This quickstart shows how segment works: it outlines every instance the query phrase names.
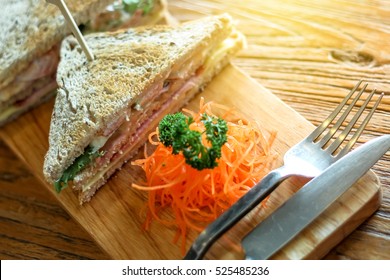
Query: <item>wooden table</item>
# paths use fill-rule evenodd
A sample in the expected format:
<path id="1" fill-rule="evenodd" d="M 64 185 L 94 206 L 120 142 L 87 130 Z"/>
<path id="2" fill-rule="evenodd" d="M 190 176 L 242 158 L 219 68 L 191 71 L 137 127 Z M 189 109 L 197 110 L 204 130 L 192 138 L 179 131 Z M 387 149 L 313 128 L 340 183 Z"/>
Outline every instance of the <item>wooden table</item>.
<path id="1" fill-rule="evenodd" d="M 249 1 L 224 0 L 216 1 L 170 0 L 169 5 L 171 13 L 181 21 L 193 19 L 205 15 L 228 12 L 238 20 L 238 27 L 247 36 L 248 47 L 234 60 L 234 64 L 243 70 L 315 125 L 325 118 L 328 114 L 356 82 L 362 78 L 368 81 L 371 87 L 375 87 L 386 94 L 377 112 L 361 138 L 359 144 L 382 134 L 390 133 L 390 8 L 388 1 L 330 1 L 326 0 L 316 1 L 305 0 Z M 5 144 L 0 142 L 0 259 L 108 259 L 107 255 L 96 245 L 92 239 L 60 206 L 54 197 L 38 182 Z M 382 183 L 383 199 L 381 206 L 377 212 L 328 254 L 324 259 L 390 259 L 390 151 L 372 168 Z"/>

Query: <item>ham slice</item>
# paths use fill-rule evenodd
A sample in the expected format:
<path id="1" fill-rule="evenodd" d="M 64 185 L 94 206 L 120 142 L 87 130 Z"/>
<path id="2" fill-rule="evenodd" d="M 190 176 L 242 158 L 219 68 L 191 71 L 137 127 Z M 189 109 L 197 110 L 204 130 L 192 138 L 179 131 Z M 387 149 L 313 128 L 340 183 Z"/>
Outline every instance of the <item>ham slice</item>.
<path id="1" fill-rule="evenodd" d="M 143 135 L 145 130 L 150 128 L 140 124 L 144 122 L 144 120 L 141 115 L 141 112 L 137 112 L 132 114 L 129 120 L 122 123 L 122 125 L 115 131 L 102 148 L 104 155 L 95 159 L 95 164 L 97 168 L 99 168 L 109 163 L 124 151 L 129 146 L 133 145 L 133 142 L 136 141 L 137 135 Z M 197 71 L 196 75 L 191 77 L 188 81 L 176 81 L 181 86 L 178 88 L 172 84 L 171 90 L 167 90 L 167 88 L 161 86 L 152 88 L 151 90 L 155 95 L 160 96 L 149 105 L 149 108 L 154 108 L 150 111 L 154 112 L 158 111 L 158 106 L 159 106 L 167 101 L 170 102 L 170 98 L 167 96 L 175 96 L 184 94 L 199 84 L 201 79 L 202 71 Z M 149 93 L 145 96 L 151 95 Z"/>
<path id="2" fill-rule="evenodd" d="M 48 52 L 42 56 L 36 59 L 31 63 L 27 69 L 17 76 L 15 80 L 18 82 L 34 81 L 41 78 L 51 75 L 55 73 L 59 62 L 59 46 L 57 45 Z"/>
<path id="3" fill-rule="evenodd" d="M 59 62 L 59 46 L 57 45 L 44 55 L 34 60 L 24 71 L 17 75 L 13 81 L 5 87 L 0 90 L 0 113 L 0 124 L 4 122 L 13 115 L 16 115 L 37 103 L 57 87 L 55 79 L 56 70 Z"/>

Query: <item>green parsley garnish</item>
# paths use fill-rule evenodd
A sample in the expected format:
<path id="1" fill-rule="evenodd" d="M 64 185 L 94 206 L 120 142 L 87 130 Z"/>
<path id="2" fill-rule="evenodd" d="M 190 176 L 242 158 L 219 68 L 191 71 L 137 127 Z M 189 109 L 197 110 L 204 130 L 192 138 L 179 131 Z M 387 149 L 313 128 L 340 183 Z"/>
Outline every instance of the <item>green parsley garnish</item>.
<path id="1" fill-rule="evenodd" d="M 168 114 L 159 122 L 159 140 L 167 147 L 172 147 L 172 153 L 175 154 L 182 152 L 187 164 L 198 170 L 206 169 L 211 169 L 217 166 L 218 164 L 216 160 L 221 157 L 221 148 L 227 141 L 227 123 L 223 119 L 205 114 L 202 115 L 201 120 L 205 127 L 205 131 L 202 132 L 191 130 L 189 126 L 194 121 L 192 117 L 188 117 L 181 113 L 177 113 L 175 114 Z M 202 142 L 202 134 L 205 133 L 207 141 L 212 145 L 209 146 L 204 146 Z"/>

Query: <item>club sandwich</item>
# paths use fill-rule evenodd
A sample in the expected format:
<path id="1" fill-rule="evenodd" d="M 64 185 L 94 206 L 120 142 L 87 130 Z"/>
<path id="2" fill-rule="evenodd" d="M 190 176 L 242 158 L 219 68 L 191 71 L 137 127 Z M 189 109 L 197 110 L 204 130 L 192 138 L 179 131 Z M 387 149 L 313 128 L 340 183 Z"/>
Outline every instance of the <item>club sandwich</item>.
<path id="1" fill-rule="evenodd" d="M 60 43 L 70 32 L 66 22 L 58 7 L 48 3 L 44 0 L 1 0 L 0 19 L 0 126 L 14 119 L 24 112 L 53 96 L 57 87 L 55 76 L 59 60 Z M 77 24 L 84 27 L 88 33 L 92 31 L 114 29 L 145 24 L 152 24 L 165 21 L 169 14 L 165 0 L 141 0 L 137 1 L 89 0 L 80 1 L 72 0 L 66 0 L 65 2 Z"/>
<path id="2" fill-rule="evenodd" d="M 116 170 L 121 168 L 145 142 L 150 131 L 154 129 L 163 116 L 178 110 L 190 100 L 195 94 L 204 89 L 205 85 L 228 64 L 232 56 L 244 46 L 244 36 L 236 30 L 232 19 L 228 14 L 224 14 L 184 23 L 178 26 L 151 26 L 101 33 L 88 34 L 84 38 L 95 56 L 94 60 L 89 62 L 76 40 L 73 36 L 67 37 L 62 44 L 60 62 L 57 73 L 57 82 L 59 86 L 52 115 L 49 137 L 49 148 L 45 158 L 43 171 L 47 181 L 54 185 L 58 192 L 70 185 L 77 193 L 81 204 L 88 201 Z"/>

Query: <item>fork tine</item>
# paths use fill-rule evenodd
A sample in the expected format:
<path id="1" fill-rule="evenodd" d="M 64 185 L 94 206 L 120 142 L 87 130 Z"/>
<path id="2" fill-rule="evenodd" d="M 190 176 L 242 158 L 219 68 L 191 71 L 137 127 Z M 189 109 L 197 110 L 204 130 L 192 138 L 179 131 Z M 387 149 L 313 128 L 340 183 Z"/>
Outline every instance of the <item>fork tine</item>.
<path id="1" fill-rule="evenodd" d="M 318 143 L 321 147 L 325 147 L 323 146 L 329 142 L 329 141 L 338 130 L 349 114 L 352 109 L 360 98 L 363 93 L 368 85 L 367 82 L 360 91 L 355 97 L 351 103 L 343 113 L 342 115 L 337 121 L 334 125 L 328 132 Z"/>
<path id="2" fill-rule="evenodd" d="M 364 103 L 345 128 L 335 140 L 327 149 L 331 154 L 335 152 L 336 150 L 341 144 L 347 136 L 363 112 L 366 108 L 369 102 L 372 98 L 376 90 L 374 89 L 366 99 Z M 342 122 L 341 122 L 339 126 L 340 126 Z M 339 128 L 338 126 L 337 129 Z"/>
<path id="3" fill-rule="evenodd" d="M 313 132 L 307 138 L 313 141 L 318 138 L 339 113 L 344 106 L 354 93 L 359 87 L 363 81 L 364 80 L 360 80 L 354 87 L 350 92 L 334 110 Z"/>
<path id="4" fill-rule="evenodd" d="M 358 129 L 343 149 L 338 153 L 336 157 L 341 157 L 348 153 L 349 151 L 356 142 L 372 117 L 375 111 L 382 99 L 384 95 L 383 91 L 378 98 L 374 105 L 371 109 L 369 113 L 363 121 Z M 341 141 L 336 148 L 337 149 L 339 145 L 340 145 L 342 141 Z M 335 144 L 336 147 L 336 145 L 334 142 L 332 145 Z M 372 91 L 375 92 L 375 91 L 376 90 Z"/>

